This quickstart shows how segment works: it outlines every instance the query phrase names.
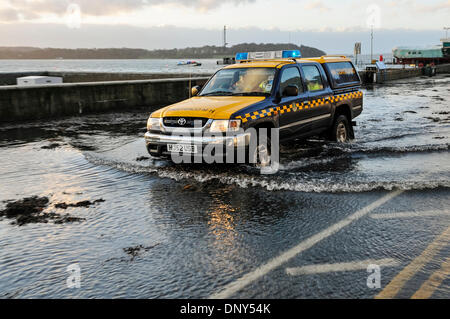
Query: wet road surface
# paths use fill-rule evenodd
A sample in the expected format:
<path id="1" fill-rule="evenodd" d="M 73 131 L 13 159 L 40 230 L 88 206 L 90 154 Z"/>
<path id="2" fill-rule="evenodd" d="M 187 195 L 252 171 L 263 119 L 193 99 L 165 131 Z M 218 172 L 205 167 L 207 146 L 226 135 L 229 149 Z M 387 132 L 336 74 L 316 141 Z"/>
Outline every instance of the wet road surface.
<path id="1" fill-rule="evenodd" d="M 80 222 L 14 225 L 5 217 L 0 222 L 0 298 L 112 298 L 197 298 L 220 297 L 243 298 L 332 298 L 417 297 L 450 298 L 449 258 L 450 254 L 450 155 L 450 76 L 399 81 L 365 90 L 365 110 L 358 120 L 356 139 L 352 144 L 341 146 L 316 139 L 282 147 L 280 173 L 267 177 L 246 166 L 176 166 L 164 160 L 148 159 L 143 142 L 147 113 L 142 111 L 97 115 L 0 127 L 0 211 L 11 201 L 33 196 L 49 197 L 49 204 L 45 211 L 85 218 Z M 67 289 L 68 265 L 78 264 L 81 270 L 81 289 Z M 379 265 L 380 287 L 368 287 L 368 264 Z M 100 200 L 105 200 L 89 207 L 57 208 L 57 204 Z"/>

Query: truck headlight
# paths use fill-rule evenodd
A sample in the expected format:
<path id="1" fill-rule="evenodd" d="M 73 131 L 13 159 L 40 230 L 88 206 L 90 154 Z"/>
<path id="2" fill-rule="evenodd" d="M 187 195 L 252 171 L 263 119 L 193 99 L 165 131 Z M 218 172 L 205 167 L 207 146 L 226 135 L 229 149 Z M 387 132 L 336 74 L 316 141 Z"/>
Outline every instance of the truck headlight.
<path id="1" fill-rule="evenodd" d="M 214 133 L 218 133 L 235 132 L 239 131 L 239 130 L 241 126 L 241 120 L 214 120 L 212 123 L 210 129 L 209 127 L 209 132 Z"/>
<path id="2" fill-rule="evenodd" d="M 147 122 L 147 130 L 149 131 L 153 131 L 157 130 L 157 131 L 161 130 L 161 118 L 154 118 L 150 117 Z"/>

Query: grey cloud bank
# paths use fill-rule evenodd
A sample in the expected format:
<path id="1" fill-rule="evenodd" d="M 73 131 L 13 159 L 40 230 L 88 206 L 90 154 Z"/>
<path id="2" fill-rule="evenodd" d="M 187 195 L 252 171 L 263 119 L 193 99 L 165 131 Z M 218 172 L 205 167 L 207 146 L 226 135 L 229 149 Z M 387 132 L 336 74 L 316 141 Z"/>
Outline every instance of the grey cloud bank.
<path id="1" fill-rule="evenodd" d="M 10 21 L 19 21 L 21 17 L 33 17 L 33 19 L 41 15 L 50 13 L 62 16 L 66 13 L 68 5 L 73 3 L 80 6 L 84 15 L 101 16 L 110 16 L 119 13 L 123 13 L 137 11 L 147 7 L 164 4 L 174 4 L 189 7 L 194 7 L 201 11 L 206 11 L 220 6 L 225 3 L 242 4 L 254 2 L 256 0 L 166 0 L 162 2 L 159 0 L 78 0 L 74 1 L 64 0 L 36 0 L 31 2 L 26 0 L 4 0 L 8 6 L 8 11 L 6 13 Z"/>
<path id="2" fill-rule="evenodd" d="M 57 24 L 34 24 L 18 23 L 16 24 L 0 24 L 0 46 L 25 46 L 71 48 L 101 48 L 122 47 L 152 49 L 166 49 L 190 47 L 209 45 L 221 45 L 221 30 L 193 29 L 177 27 L 141 27 L 110 25 L 84 25 L 79 29 L 70 29 L 63 25 Z M 315 47 L 330 53 L 352 53 L 354 42 L 362 42 L 363 55 L 369 53 L 370 47 L 370 31 L 325 32 L 313 31 L 289 32 L 277 30 L 266 30 L 258 28 L 229 29 L 228 38 L 231 45 L 245 42 L 266 43 L 287 43 L 290 37 L 292 43 Z M 429 45 L 438 43 L 443 34 L 441 30 L 416 31 L 412 30 L 378 30 L 375 34 L 375 52 L 389 53 L 393 47 L 403 45 Z"/>

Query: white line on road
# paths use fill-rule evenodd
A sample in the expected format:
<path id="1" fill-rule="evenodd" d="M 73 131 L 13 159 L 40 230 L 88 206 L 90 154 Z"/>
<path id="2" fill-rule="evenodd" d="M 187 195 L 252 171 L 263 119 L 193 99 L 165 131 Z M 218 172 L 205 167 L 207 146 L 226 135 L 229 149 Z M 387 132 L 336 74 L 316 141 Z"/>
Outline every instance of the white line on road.
<path id="1" fill-rule="evenodd" d="M 450 215 L 450 210 L 444 210 L 442 211 L 435 211 L 413 212 L 407 212 L 393 213 L 389 213 L 371 214 L 370 217 L 376 219 L 386 219 L 405 218 L 424 217 L 435 216 Z"/>
<path id="2" fill-rule="evenodd" d="M 267 262 L 267 263 L 244 275 L 235 281 L 225 286 L 221 291 L 210 296 L 211 299 L 224 299 L 229 298 L 242 289 L 290 260 L 297 255 L 307 250 L 323 240 L 331 236 L 353 222 L 365 216 L 388 201 L 398 196 L 404 192 L 403 190 L 398 190 L 389 193 L 372 203 L 346 218 L 311 237 L 303 241 L 296 246 L 286 251 L 280 255 Z"/>
<path id="3" fill-rule="evenodd" d="M 381 267 L 392 267 L 399 266 L 400 262 L 394 259 L 388 258 L 386 259 L 382 259 L 376 260 L 370 259 L 362 261 L 349 262 L 345 263 L 325 264 L 309 265 L 301 267 L 293 268 L 287 268 L 286 271 L 287 275 L 295 276 L 324 273 L 335 272 L 342 272 L 362 270 L 366 270 L 369 265 L 377 265 Z"/>

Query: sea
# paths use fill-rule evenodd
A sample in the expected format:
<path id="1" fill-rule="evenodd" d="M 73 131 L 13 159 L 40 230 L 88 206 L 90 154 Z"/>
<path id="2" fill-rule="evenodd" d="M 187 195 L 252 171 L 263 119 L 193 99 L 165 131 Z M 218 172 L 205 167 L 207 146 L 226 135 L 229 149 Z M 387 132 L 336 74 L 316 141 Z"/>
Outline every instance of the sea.
<path id="1" fill-rule="evenodd" d="M 42 71 L 65 72 L 102 72 L 125 73 L 162 73 L 211 74 L 223 66 L 217 64 L 218 59 L 187 59 L 183 60 L 173 59 L 129 59 L 107 60 L 54 60 L 0 60 L 0 72 L 27 72 Z M 195 61 L 201 63 L 201 66 L 185 65 L 179 66 L 178 62 Z"/>
<path id="2" fill-rule="evenodd" d="M 146 59 L 90 60 L 57 60 L 53 59 L 51 60 L 0 60 L 0 72 L 32 72 L 39 71 L 70 72 L 102 72 L 125 73 L 172 73 L 195 74 L 211 74 L 224 66 L 217 64 L 218 59 Z M 363 55 L 358 57 L 357 66 L 360 69 L 365 69 L 365 67 L 370 61 L 370 55 Z M 178 62 L 195 61 L 201 63 L 201 66 L 186 65 L 179 66 Z M 392 54 L 383 54 L 384 59 L 388 64 L 392 63 Z M 379 59 L 380 54 L 375 54 L 373 57 Z M 347 55 L 355 62 L 354 56 Z"/>

